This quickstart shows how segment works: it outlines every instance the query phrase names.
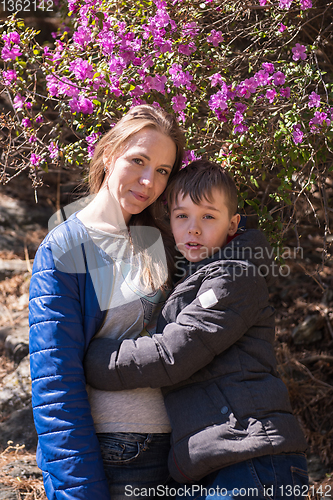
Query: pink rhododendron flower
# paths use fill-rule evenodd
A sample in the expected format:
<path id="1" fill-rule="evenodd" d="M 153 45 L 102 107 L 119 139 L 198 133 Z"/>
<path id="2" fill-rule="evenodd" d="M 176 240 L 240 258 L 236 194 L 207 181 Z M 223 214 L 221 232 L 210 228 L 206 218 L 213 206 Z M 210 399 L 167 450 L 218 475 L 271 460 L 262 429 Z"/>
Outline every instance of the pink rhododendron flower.
<path id="1" fill-rule="evenodd" d="M 23 118 L 22 121 L 22 126 L 25 128 L 31 127 L 32 124 L 30 119 L 28 118 Z"/>
<path id="2" fill-rule="evenodd" d="M 44 117 L 40 115 L 38 116 L 37 116 L 35 120 L 36 124 L 40 124 L 40 123 L 44 122 Z"/>
<path id="3" fill-rule="evenodd" d="M 235 103 L 235 107 L 238 112 L 243 113 L 247 110 L 247 106 L 245 104 L 241 103 Z"/>
<path id="4" fill-rule="evenodd" d="M 78 100 L 75 96 L 69 103 L 70 107 L 72 113 L 77 112 L 81 112 L 84 114 L 90 114 L 92 113 L 94 108 L 94 104 L 87 98 L 83 96 L 80 96 Z"/>
<path id="5" fill-rule="evenodd" d="M 154 19 L 155 25 L 156 27 L 163 28 L 167 26 L 171 21 L 171 19 L 165 8 L 166 5 L 161 5 L 153 19 Z"/>
<path id="6" fill-rule="evenodd" d="M 217 47 L 223 40 L 222 32 L 221 31 L 217 31 L 213 29 L 211 32 L 211 34 L 207 37 L 207 41 L 210 43 L 212 43 L 214 47 Z"/>
<path id="7" fill-rule="evenodd" d="M 215 73 L 209 77 L 209 80 L 211 80 L 211 86 L 213 87 L 223 83 L 222 75 L 221 77 L 220 73 Z"/>
<path id="8" fill-rule="evenodd" d="M 279 8 L 286 9 L 290 9 L 290 7 L 292 3 L 293 0 L 279 0 Z"/>
<path id="9" fill-rule="evenodd" d="M 31 135 L 28 141 L 29 143 L 33 143 L 37 141 L 37 139 L 35 135 Z"/>
<path id="10" fill-rule="evenodd" d="M 14 44 L 19 44 L 20 42 L 20 34 L 15 31 L 3 35 L 2 38 L 7 44 L 13 43 Z"/>
<path id="11" fill-rule="evenodd" d="M 24 107 L 25 100 L 21 95 L 19 92 L 14 98 L 14 102 L 13 107 L 17 110 L 22 110 Z"/>
<path id="12" fill-rule="evenodd" d="M 180 44 L 178 47 L 178 51 L 183 54 L 189 56 L 197 50 L 195 43 L 191 42 L 188 44 Z"/>
<path id="13" fill-rule="evenodd" d="M 281 32 L 281 33 L 285 31 L 287 27 L 282 23 L 280 23 L 279 32 Z"/>
<path id="14" fill-rule="evenodd" d="M 304 135 L 302 131 L 301 130 L 301 125 L 299 124 L 297 124 L 293 126 L 293 140 L 295 144 L 298 144 L 302 142 L 303 140 L 303 135 Z"/>
<path id="15" fill-rule="evenodd" d="M 80 90 L 77 85 L 72 82 L 71 80 L 66 77 L 64 77 L 59 81 L 58 82 L 58 90 L 59 94 L 63 94 L 63 95 L 71 97 L 77 97 L 79 93 Z"/>
<path id="16" fill-rule="evenodd" d="M 52 141 L 48 147 L 49 153 L 50 158 L 53 159 L 57 159 L 59 156 L 59 149 L 56 143 L 53 142 Z"/>
<path id="17" fill-rule="evenodd" d="M 1 53 L 1 57 L 4 61 L 15 60 L 17 56 L 18 57 L 22 55 L 22 52 L 20 52 L 20 49 L 18 45 L 13 45 L 12 47 L 8 47 L 6 44 L 2 49 Z"/>
<path id="18" fill-rule="evenodd" d="M 173 83 L 177 88 L 181 86 L 186 86 L 188 87 L 193 79 L 193 76 L 187 71 L 184 72 L 181 65 L 174 63 L 169 70 Z"/>
<path id="19" fill-rule="evenodd" d="M 280 71 L 277 72 L 273 74 L 274 84 L 277 85 L 282 85 L 284 84 L 286 79 L 284 73 L 283 73 Z"/>
<path id="20" fill-rule="evenodd" d="M 306 52 L 306 48 L 305 46 L 298 43 L 297 43 L 295 47 L 292 48 L 293 55 L 293 59 L 294 61 L 298 61 L 300 59 L 305 60 L 307 57 Z"/>
<path id="21" fill-rule="evenodd" d="M 92 36 L 91 32 L 89 28 L 83 26 L 79 26 L 79 28 L 74 32 L 73 39 L 76 44 L 79 45 L 84 48 L 89 44 L 92 38 Z"/>
<path id="22" fill-rule="evenodd" d="M 291 90 L 290 87 L 284 87 L 286 88 L 281 88 L 280 91 L 280 95 L 284 97 L 289 98 L 291 94 Z"/>
<path id="23" fill-rule="evenodd" d="M 53 75 L 47 75 L 46 78 L 48 93 L 49 91 L 50 96 L 59 96 L 58 87 L 59 80 Z"/>
<path id="24" fill-rule="evenodd" d="M 218 109 L 214 110 L 214 112 L 219 121 L 226 123 L 228 121 L 227 116 L 229 114 L 229 110 L 227 109 L 222 111 L 221 109 Z"/>
<path id="25" fill-rule="evenodd" d="M 185 24 L 182 29 L 182 36 L 184 37 L 188 36 L 193 37 L 197 36 L 200 30 L 197 23 L 195 22 L 191 22 Z"/>
<path id="26" fill-rule="evenodd" d="M 34 166 L 38 166 L 40 164 L 41 160 L 41 156 L 34 154 L 36 153 L 31 153 L 30 158 L 30 163 Z"/>
<path id="27" fill-rule="evenodd" d="M 187 100 L 185 96 L 183 95 L 177 95 L 172 98 L 172 106 L 174 111 L 177 112 L 181 111 L 186 108 L 186 104 Z"/>
<path id="28" fill-rule="evenodd" d="M 233 122 L 235 125 L 239 125 L 240 124 L 244 121 L 244 117 L 242 113 L 240 111 L 236 111 L 235 116 L 234 114 Z"/>
<path id="29" fill-rule="evenodd" d="M 154 89 L 163 94 L 165 93 L 165 84 L 167 81 L 167 77 L 164 75 L 157 75 L 154 77 L 150 76 L 146 77 L 146 80 L 145 80 L 148 85 L 150 89 Z"/>
<path id="30" fill-rule="evenodd" d="M 320 95 L 319 95 L 314 92 L 312 92 L 309 97 L 308 107 L 310 108 L 313 107 L 319 107 L 320 105 Z"/>
<path id="31" fill-rule="evenodd" d="M 103 53 L 106 57 L 108 55 L 112 55 L 112 54 L 116 45 L 116 39 L 115 35 L 113 31 L 104 30 L 99 34 L 98 39 L 99 43 L 100 42 L 102 49 Z"/>
<path id="32" fill-rule="evenodd" d="M 227 100 L 227 86 L 224 81 L 221 86 L 222 86 L 222 89 L 215 94 L 212 95 L 209 100 L 208 104 L 210 108 L 214 111 L 218 109 L 224 111 L 228 109 Z"/>
<path id="33" fill-rule="evenodd" d="M 307 9 L 312 8 L 312 1 L 310 0 L 300 0 L 300 5 L 302 10 L 306 10 Z"/>
<path id="34" fill-rule="evenodd" d="M 111 73 L 115 73 L 117 76 L 121 76 L 123 73 L 123 72 L 126 67 L 126 63 L 121 58 L 117 57 L 114 55 L 112 55 L 109 61 L 109 68 Z"/>
<path id="35" fill-rule="evenodd" d="M 261 86 L 267 85 L 270 81 L 271 78 L 268 72 L 264 70 L 261 70 L 256 73 L 255 73 L 254 77 L 258 85 Z"/>
<path id="36" fill-rule="evenodd" d="M 4 85 L 10 85 L 12 82 L 17 80 L 17 74 L 15 70 L 10 70 L 6 71 L 3 71 L 2 75 L 4 83 Z"/>
<path id="37" fill-rule="evenodd" d="M 188 163 L 201 159 L 202 157 L 196 155 L 194 150 L 184 151 L 183 164 L 182 168 L 184 168 Z"/>
<path id="38" fill-rule="evenodd" d="M 272 63 L 262 63 L 262 65 L 263 69 L 269 73 L 270 74 L 274 72 L 275 71 L 274 64 Z"/>
<path id="39" fill-rule="evenodd" d="M 323 112 L 316 111 L 313 118 L 309 121 L 310 129 L 313 133 L 314 132 L 318 131 L 320 127 L 324 125 L 324 121 L 327 126 L 329 126 L 331 122 L 331 121 L 328 117 L 327 113 Z"/>
<path id="40" fill-rule="evenodd" d="M 75 10 L 76 6 L 76 4 L 77 0 L 68 0 L 68 8 L 70 12 Z"/>
<path id="41" fill-rule="evenodd" d="M 255 78 L 251 77 L 252 78 L 246 79 L 237 86 L 236 91 L 237 89 L 237 94 L 241 97 L 249 98 L 251 95 L 251 93 L 255 93 L 257 89 L 258 84 Z"/>
<path id="42" fill-rule="evenodd" d="M 93 66 L 89 64 L 87 60 L 83 60 L 82 58 L 78 58 L 71 62 L 69 66 L 70 70 L 73 71 L 75 76 L 78 80 L 83 81 L 87 78 L 92 78 L 94 74 Z"/>
<path id="43" fill-rule="evenodd" d="M 259 0 L 259 4 L 262 6 L 265 6 L 267 2 L 267 0 Z"/>
<path id="44" fill-rule="evenodd" d="M 237 126 L 236 126 L 233 132 L 234 134 L 237 133 L 243 134 L 244 133 L 248 130 L 248 127 L 246 125 L 242 124 L 241 124 Z"/>
<path id="45" fill-rule="evenodd" d="M 270 89 L 268 90 L 267 90 L 266 94 L 266 98 L 268 99 L 270 103 L 273 103 L 274 100 L 276 95 L 277 95 L 277 91 L 276 93 L 275 89 Z"/>

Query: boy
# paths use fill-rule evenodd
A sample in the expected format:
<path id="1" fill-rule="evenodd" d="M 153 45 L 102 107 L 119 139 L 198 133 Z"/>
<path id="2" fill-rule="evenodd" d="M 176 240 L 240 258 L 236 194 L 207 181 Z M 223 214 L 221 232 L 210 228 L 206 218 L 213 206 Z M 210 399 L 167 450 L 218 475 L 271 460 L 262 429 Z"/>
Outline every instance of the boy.
<path id="1" fill-rule="evenodd" d="M 181 170 L 170 185 L 167 196 L 171 227 L 177 247 L 188 264 L 177 273 L 180 280 L 166 302 L 158 320 L 157 334 L 121 343 L 107 339 L 91 341 L 86 361 L 88 383 L 97 389 L 110 391 L 146 387 L 162 387 L 166 407 L 172 428 L 171 443 L 168 465 L 172 478 L 181 483 L 193 482 L 192 489 L 179 491 L 177 495 L 199 498 L 259 498 L 290 499 L 306 496 L 308 485 L 305 454 L 306 443 L 296 420 L 292 415 L 286 387 L 278 376 L 274 351 L 274 309 L 269 305 L 267 284 L 272 277 L 274 266 L 271 249 L 259 230 L 237 231 L 240 217 L 237 213 L 237 192 L 234 182 L 220 166 L 211 162 L 197 160 Z"/>

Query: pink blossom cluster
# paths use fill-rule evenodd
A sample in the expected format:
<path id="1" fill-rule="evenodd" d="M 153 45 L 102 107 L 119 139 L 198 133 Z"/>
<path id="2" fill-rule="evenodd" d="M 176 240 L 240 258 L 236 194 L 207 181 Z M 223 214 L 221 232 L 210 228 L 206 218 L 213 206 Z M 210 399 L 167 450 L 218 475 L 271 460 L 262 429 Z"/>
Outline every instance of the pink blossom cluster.
<path id="1" fill-rule="evenodd" d="M 2 35 L 2 39 L 5 43 L 3 48 L 2 49 L 1 54 L 1 58 L 5 61 L 15 60 L 18 57 L 22 55 L 22 53 L 19 46 L 20 42 L 20 35 L 15 30 L 14 32 L 10 32 L 7 34 Z"/>
<path id="2" fill-rule="evenodd" d="M 87 124 L 88 134 L 85 138 L 88 156 L 92 157 L 99 134 L 92 124 L 101 110 L 102 102 L 121 102 L 124 107 L 150 101 L 168 101 L 179 120 L 185 123 L 186 113 L 197 99 L 208 77 L 210 84 L 206 94 L 208 107 L 219 122 L 231 124 L 233 134 L 245 134 L 248 130 L 252 107 L 258 105 L 273 108 L 278 104 L 284 104 L 291 96 L 291 90 L 288 84 L 289 75 L 271 62 L 265 62 L 257 72 L 242 81 L 227 81 L 227 75 L 214 57 L 225 48 L 221 45 L 224 40 L 222 32 L 213 28 L 210 32 L 202 31 L 196 21 L 177 23 L 170 17 L 169 10 L 170 3 L 163 0 L 154 0 L 155 8 L 154 15 L 149 14 L 138 24 L 117 20 L 110 11 L 105 11 L 103 0 L 87 0 L 84 5 L 78 0 L 69 0 L 69 9 L 75 14 L 74 31 L 66 42 L 65 29 L 56 36 L 53 51 L 46 46 L 43 51 L 43 68 L 46 74 L 46 85 L 49 98 L 58 99 L 68 116 L 76 114 L 75 121 Z M 32 117 L 28 112 L 33 104 L 18 92 L 13 100 L 14 109 L 28 116 L 19 117 L 21 127 L 31 143 L 38 141 L 33 126 L 42 122 L 43 116 Z M 308 98 L 307 109 L 315 108 L 309 124 L 311 132 L 316 133 L 331 123 L 332 117 L 320 108 L 320 95 L 313 91 Z M 1 55 L 5 62 L 13 61 L 20 53 L 20 36 L 15 30 L 2 36 L 4 44 Z M 295 67 L 307 58 L 306 47 L 297 42 L 288 54 L 290 65 Z M 312 7 L 311 0 L 279 0 L 279 9 L 290 9 L 293 3 L 304 9 Z M 295 144 L 302 143 L 305 132 L 303 121 L 290 127 L 290 132 Z M 20 77 L 16 70 L 5 68 L 2 72 L 2 82 L 9 87 Z M 48 143 L 48 155 L 53 161 L 59 157 L 59 144 L 55 139 Z M 203 45 L 208 53 L 205 67 L 198 69 L 198 53 Z M 39 165 L 43 158 L 36 154 L 30 158 L 31 165 Z M 290 29 L 281 22 L 278 29 L 281 34 Z M 262 6 L 272 5 L 265 0 L 258 0 Z M 205 79 L 200 80 L 204 72 Z"/>
<path id="3" fill-rule="evenodd" d="M 232 85 L 227 85 L 224 81 L 220 73 L 214 73 L 210 78 L 212 87 L 219 86 L 222 88 L 211 96 L 208 104 L 211 110 L 215 112 L 216 116 L 222 121 L 226 121 L 226 114 L 229 110 L 230 104 L 229 100 L 233 101 L 236 97 L 248 99 L 262 87 L 268 86 L 265 96 L 271 105 L 278 97 L 286 98 L 290 98 L 290 87 L 282 87 L 286 81 L 286 77 L 284 73 L 280 71 L 275 71 L 274 63 L 262 63 L 262 69 L 255 73 L 253 77 L 246 79 L 239 83 L 232 91 Z M 234 133 L 243 133 L 247 130 L 247 126 L 243 122 L 245 121 L 244 114 L 248 106 L 237 102 L 233 105 L 236 110 L 233 120 L 234 127 Z M 258 98 L 262 97 L 261 93 Z"/>

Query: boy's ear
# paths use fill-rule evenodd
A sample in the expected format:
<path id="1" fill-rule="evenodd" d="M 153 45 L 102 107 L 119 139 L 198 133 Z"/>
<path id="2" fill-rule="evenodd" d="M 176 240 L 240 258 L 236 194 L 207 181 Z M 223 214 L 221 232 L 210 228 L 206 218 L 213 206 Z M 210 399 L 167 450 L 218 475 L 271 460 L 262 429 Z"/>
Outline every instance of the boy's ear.
<path id="1" fill-rule="evenodd" d="M 231 218 L 230 223 L 228 233 L 229 236 L 233 236 L 237 231 L 240 220 L 241 219 L 240 214 L 236 214 Z"/>

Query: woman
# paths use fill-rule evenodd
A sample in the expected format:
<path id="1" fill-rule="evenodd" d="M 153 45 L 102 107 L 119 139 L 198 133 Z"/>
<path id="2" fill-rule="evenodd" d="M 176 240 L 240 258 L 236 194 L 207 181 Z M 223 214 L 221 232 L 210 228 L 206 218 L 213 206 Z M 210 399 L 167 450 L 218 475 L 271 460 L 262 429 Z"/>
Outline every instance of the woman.
<path id="1" fill-rule="evenodd" d="M 184 139 L 175 118 L 158 108 L 144 105 L 132 108 L 98 143 L 92 162 L 89 175 L 91 192 L 97 194 L 86 207 L 49 233 L 36 252 L 30 290 L 30 350 L 33 412 L 38 436 L 37 462 L 43 472 L 45 489 L 49 499 L 63 499 L 108 500 L 117 498 L 115 479 L 123 469 L 126 473 L 120 480 L 122 493 L 126 484 L 144 484 L 147 476 L 137 466 L 141 453 L 148 449 L 153 455 L 155 484 L 160 484 L 167 476 L 166 461 L 170 429 L 160 391 L 125 391 L 116 395 L 89 389 L 87 394 L 82 361 L 91 338 L 96 335 L 117 338 L 135 338 L 153 320 L 156 307 L 162 300 L 160 291 L 167 280 L 165 261 L 172 262 L 171 240 L 157 215 L 163 204 L 162 196 L 169 180 L 179 170 L 182 160 Z M 120 452 L 110 460 L 110 441 Z M 120 466 L 114 474 L 114 461 L 120 458 Z M 167 257 L 157 231 L 161 230 Z M 145 427 L 147 414 L 146 403 L 149 407 L 150 419 Z M 127 446 L 136 450 L 127 457 Z M 135 406 L 135 415 L 129 415 L 129 408 Z M 155 442 L 159 453 L 154 455 Z M 100 442 L 104 458 L 104 473 Z"/>

